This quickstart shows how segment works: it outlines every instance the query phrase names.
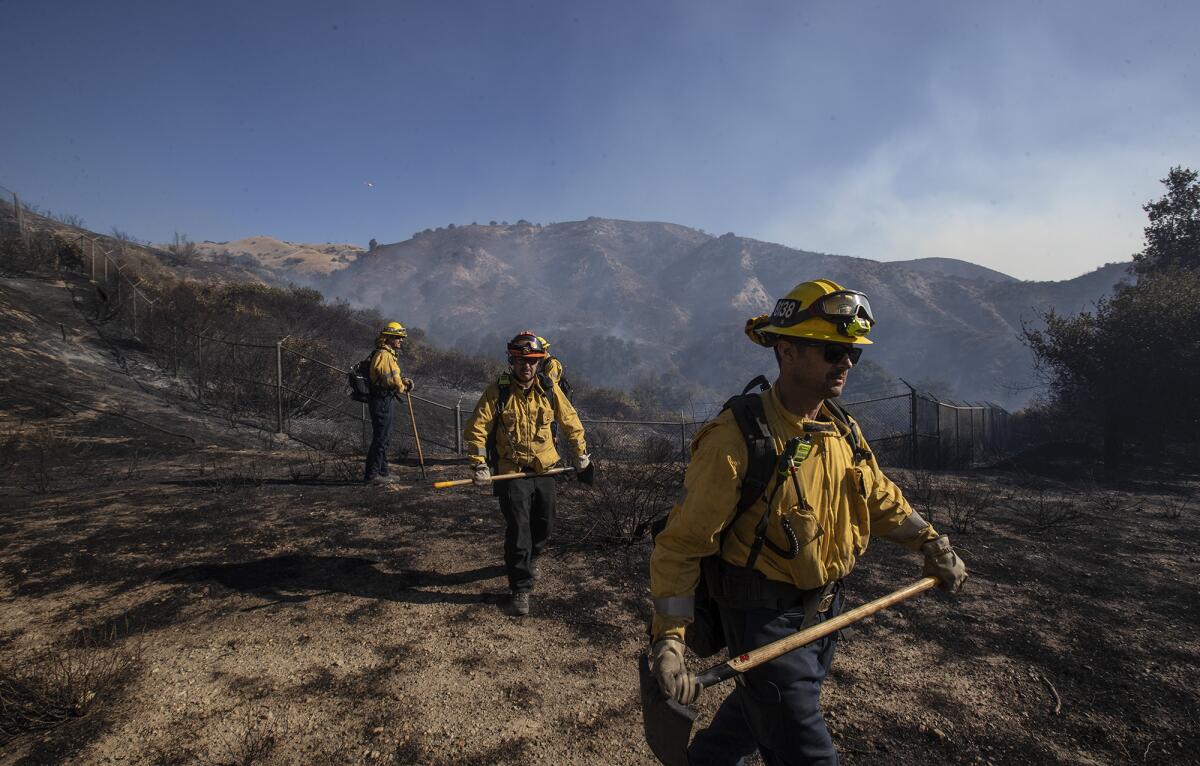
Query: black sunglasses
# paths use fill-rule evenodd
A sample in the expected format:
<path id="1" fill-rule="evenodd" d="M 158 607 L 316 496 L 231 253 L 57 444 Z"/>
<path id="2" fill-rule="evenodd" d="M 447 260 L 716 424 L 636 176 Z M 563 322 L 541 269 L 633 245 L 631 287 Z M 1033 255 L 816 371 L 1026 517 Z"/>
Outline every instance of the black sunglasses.
<path id="1" fill-rule="evenodd" d="M 839 364 L 844 358 L 849 357 L 851 364 L 857 364 L 862 354 L 864 349 L 853 345 L 789 339 L 794 343 L 798 345 L 819 347 L 823 349 L 825 362 L 832 364 Z"/>

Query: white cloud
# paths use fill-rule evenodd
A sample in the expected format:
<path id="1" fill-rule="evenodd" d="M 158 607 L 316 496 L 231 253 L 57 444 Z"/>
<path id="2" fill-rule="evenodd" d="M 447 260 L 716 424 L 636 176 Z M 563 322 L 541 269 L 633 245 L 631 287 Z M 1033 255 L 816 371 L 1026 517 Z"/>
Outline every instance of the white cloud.
<path id="1" fill-rule="evenodd" d="M 1140 206 L 1164 193 L 1159 181 L 1173 164 L 1195 165 L 1198 153 L 1195 126 L 1200 118 L 1197 107 L 1155 80 L 1077 72 L 1042 47 L 1041 53 L 1031 55 L 1030 46 L 1001 60 L 984 74 L 946 73 L 929 84 L 931 108 L 916 121 L 878 139 L 873 150 L 859 162 L 847 164 L 830 183 L 819 185 L 810 177 L 796 178 L 765 223 L 762 237 L 798 247 L 884 260 L 936 257 L 960 258 L 1025 279 L 1069 279 L 1107 262 L 1127 260 L 1141 247 L 1145 216 Z M 1054 72 L 1053 82 L 1047 85 L 1035 72 Z"/>

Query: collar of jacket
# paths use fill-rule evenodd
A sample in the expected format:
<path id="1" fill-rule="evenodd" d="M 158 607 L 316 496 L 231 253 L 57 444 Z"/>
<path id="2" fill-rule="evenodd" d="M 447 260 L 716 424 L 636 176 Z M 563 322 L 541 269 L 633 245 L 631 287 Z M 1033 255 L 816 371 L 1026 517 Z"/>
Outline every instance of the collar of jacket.
<path id="1" fill-rule="evenodd" d="M 779 398 L 775 386 L 766 392 L 764 397 L 768 405 L 775 410 L 775 414 L 782 420 L 793 425 L 798 429 L 805 433 L 817 436 L 831 436 L 844 437 L 848 432 L 848 428 L 831 414 L 824 402 L 822 402 L 817 420 L 804 417 L 798 417 L 786 409 Z"/>
<path id="2" fill-rule="evenodd" d="M 532 391 L 536 391 L 548 397 L 550 396 L 541 385 L 536 372 L 533 380 L 528 388 L 523 388 L 514 375 L 508 373 L 508 384 L 511 393 L 526 395 Z"/>

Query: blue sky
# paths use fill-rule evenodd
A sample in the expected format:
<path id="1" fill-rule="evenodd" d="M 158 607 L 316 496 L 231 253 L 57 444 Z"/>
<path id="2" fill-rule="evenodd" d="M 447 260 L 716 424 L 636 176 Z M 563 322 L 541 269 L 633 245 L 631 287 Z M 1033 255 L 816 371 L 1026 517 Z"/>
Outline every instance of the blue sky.
<path id="1" fill-rule="evenodd" d="M 304 242 L 393 242 L 426 227 L 522 218 L 543 223 L 597 216 L 672 222 L 814 250 L 886 260 L 936 256 L 961 258 L 1028 279 L 1064 279 L 1128 256 L 1141 246 L 1144 201 L 1161 196 L 1160 180 L 1174 164 L 1200 168 L 1199 4 L 1076 2 L 558 2 L 76 2 L 0 0 L 6 97 L 0 122 L 0 183 L 44 208 L 79 215 L 96 231 L 118 227 L 141 238 L 167 242 L 176 230 L 197 239 L 230 240 L 259 233 Z"/>

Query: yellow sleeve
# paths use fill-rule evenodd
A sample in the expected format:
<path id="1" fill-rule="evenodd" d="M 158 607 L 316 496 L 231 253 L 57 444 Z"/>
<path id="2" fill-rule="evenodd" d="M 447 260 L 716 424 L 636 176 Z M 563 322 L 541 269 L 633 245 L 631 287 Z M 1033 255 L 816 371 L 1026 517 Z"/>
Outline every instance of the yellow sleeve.
<path id="1" fill-rule="evenodd" d="M 556 383 L 552 387 L 551 397 L 552 405 L 562 429 L 562 434 L 571 445 L 575 455 L 588 454 L 583 425 L 576 411 Z"/>
<path id="2" fill-rule="evenodd" d="M 561 381 L 563 372 L 563 367 L 560 361 L 556 358 L 551 358 L 546 365 L 545 370 L 546 374 L 557 384 Z"/>
<path id="3" fill-rule="evenodd" d="M 867 488 L 867 504 L 871 519 L 871 533 L 914 551 L 918 551 L 922 544 L 939 536 L 934 527 L 912 508 L 899 487 L 883 473 L 873 453 L 869 460 L 860 465 Z"/>
<path id="4" fill-rule="evenodd" d="M 651 632 L 655 641 L 665 636 L 683 637 L 694 611 L 694 592 L 700 578 L 700 559 L 718 552 L 721 533 L 735 516 L 741 478 L 747 456 L 744 440 L 730 416 L 723 415 L 699 431 L 692 443 L 691 458 L 684 479 L 684 497 L 672 508 L 666 527 L 656 538 L 650 566 L 651 594 L 654 604 L 654 614 Z"/>
<path id="5" fill-rule="evenodd" d="M 464 426 L 463 438 L 464 446 L 468 459 L 472 465 L 482 464 L 486 462 L 486 444 L 493 422 L 498 415 L 499 393 L 498 384 L 492 383 L 484 392 Z"/>
<path id="6" fill-rule="evenodd" d="M 385 349 L 377 349 L 372 358 L 371 367 L 371 384 L 377 388 L 402 394 L 404 390 L 400 368 L 394 356 Z"/>

